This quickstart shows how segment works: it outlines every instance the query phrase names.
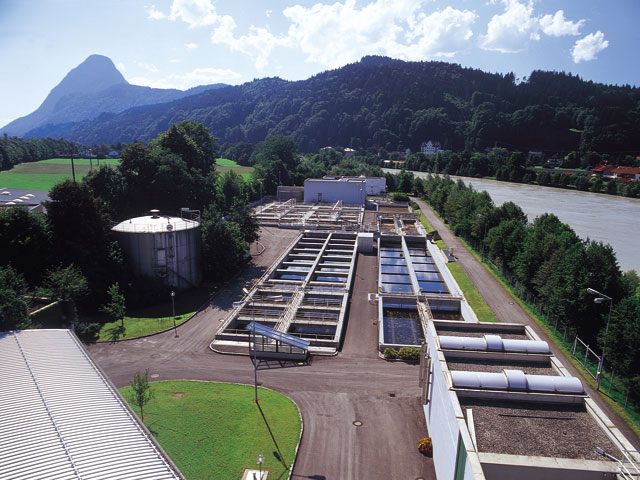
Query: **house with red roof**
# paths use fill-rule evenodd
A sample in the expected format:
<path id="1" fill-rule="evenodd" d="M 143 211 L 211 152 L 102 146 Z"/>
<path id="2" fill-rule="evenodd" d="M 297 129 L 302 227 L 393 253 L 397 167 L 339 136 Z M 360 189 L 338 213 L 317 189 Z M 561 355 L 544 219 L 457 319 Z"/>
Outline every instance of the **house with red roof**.
<path id="1" fill-rule="evenodd" d="M 620 179 L 625 179 L 634 181 L 639 182 L 640 180 L 640 167 L 619 166 L 613 170 L 613 178 Z"/>
<path id="2" fill-rule="evenodd" d="M 613 172 L 616 167 L 606 164 L 602 164 L 591 169 L 592 175 L 602 179 L 602 177 L 609 178 L 613 178 Z"/>

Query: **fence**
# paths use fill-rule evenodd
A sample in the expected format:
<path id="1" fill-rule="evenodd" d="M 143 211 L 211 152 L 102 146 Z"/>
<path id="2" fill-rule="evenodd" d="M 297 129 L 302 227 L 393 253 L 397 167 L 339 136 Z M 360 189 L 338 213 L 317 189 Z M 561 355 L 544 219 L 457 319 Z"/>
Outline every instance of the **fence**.
<path id="1" fill-rule="evenodd" d="M 545 304 L 543 300 L 537 297 L 515 278 L 513 274 L 502 266 L 498 266 L 487 256 L 483 254 L 485 263 L 490 265 L 495 272 L 499 273 L 505 282 L 509 284 L 513 291 L 538 317 L 549 329 L 556 340 L 565 347 L 582 366 L 598 383 L 598 389 L 628 410 L 636 419 L 640 417 L 640 405 L 629 405 L 629 394 L 630 388 L 627 377 L 615 376 L 615 369 L 608 362 L 605 354 L 603 359 L 588 345 L 583 342 L 577 335 L 574 327 L 567 322 L 564 318 L 554 312 Z M 466 243 L 479 255 L 482 251 L 482 244 L 469 239 L 465 238 Z"/>

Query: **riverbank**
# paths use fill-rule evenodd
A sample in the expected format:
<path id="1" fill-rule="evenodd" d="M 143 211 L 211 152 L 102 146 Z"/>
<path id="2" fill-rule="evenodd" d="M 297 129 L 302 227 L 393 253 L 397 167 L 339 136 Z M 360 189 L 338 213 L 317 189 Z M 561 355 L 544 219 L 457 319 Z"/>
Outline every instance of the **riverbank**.
<path id="1" fill-rule="evenodd" d="M 553 213 L 564 223 L 568 224 L 581 238 L 601 241 L 612 246 L 616 253 L 621 270 L 626 271 L 633 269 L 640 272 L 640 257 L 637 253 L 637 240 L 640 236 L 640 222 L 636 221 L 640 206 L 640 199 L 577 191 L 477 178 L 451 176 L 453 180 L 461 179 L 477 191 L 487 191 L 497 206 L 510 200 L 519 206 L 527 215 L 530 222 L 543 213 Z M 416 177 L 425 178 L 430 174 L 426 172 L 412 172 Z M 384 168 L 385 172 L 396 174 L 401 170 Z"/>

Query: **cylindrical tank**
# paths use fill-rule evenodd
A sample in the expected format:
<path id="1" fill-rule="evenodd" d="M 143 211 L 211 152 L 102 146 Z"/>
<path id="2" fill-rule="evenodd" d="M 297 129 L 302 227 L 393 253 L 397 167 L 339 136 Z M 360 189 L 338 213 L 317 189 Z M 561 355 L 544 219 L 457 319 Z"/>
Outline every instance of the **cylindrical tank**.
<path id="1" fill-rule="evenodd" d="M 152 210 L 149 215 L 126 220 L 111 228 L 116 233 L 118 241 L 121 247 L 133 263 L 132 267 L 136 275 L 158 280 L 166 286 L 180 290 L 191 288 L 198 285 L 201 280 L 200 244 L 201 240 L 200 229 L 200 223 L 196 220 L 164 215 L 160 215 L 157 210 Z"/>

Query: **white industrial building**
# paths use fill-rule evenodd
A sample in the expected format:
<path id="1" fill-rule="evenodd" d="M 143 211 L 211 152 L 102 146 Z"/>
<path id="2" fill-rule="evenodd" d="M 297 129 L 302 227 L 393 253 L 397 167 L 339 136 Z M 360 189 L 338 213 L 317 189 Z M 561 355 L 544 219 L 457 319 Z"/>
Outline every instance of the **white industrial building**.
<path id="1" fill-rule="evenodd" d="M 100 479 L 157 480 L 182 479 L 183 477 L 143 425 L 138 421 L 115 389 L 97 367 L 75 335 L 68 330 L 35 329 L 0 333 L 0 391 L 0 479 Z"/>
<path id="2" fill-rule="evenodd" d="M 630 443 L 584 390 L 581 380 L 571 375 L 532 329 L 520 324 L 466 322 L 445 320 L 426 321 L 426 342 L 423 348 L 420 379 L 425 416 L 430 436 L 433 440 L 433 456 L 437 477 L 469 480 L 517 478 L 521 480 L 538 479 L 553 480 L 630 479 L 639 474 L 638 454 Z"/>
<path id="3" fill-rule="evenodd" d="M 320 179 L 306 179 L 304 183 L 304 203 L 333 203 L 341 201 L 345 204 L 359 205 L 364 206 L 367 195 L 376 195 L 386 191 L 386 179 L 383 177 L 366 177 L 364 175 L 357 177 L 338 177 L 326 176 Z"/>

